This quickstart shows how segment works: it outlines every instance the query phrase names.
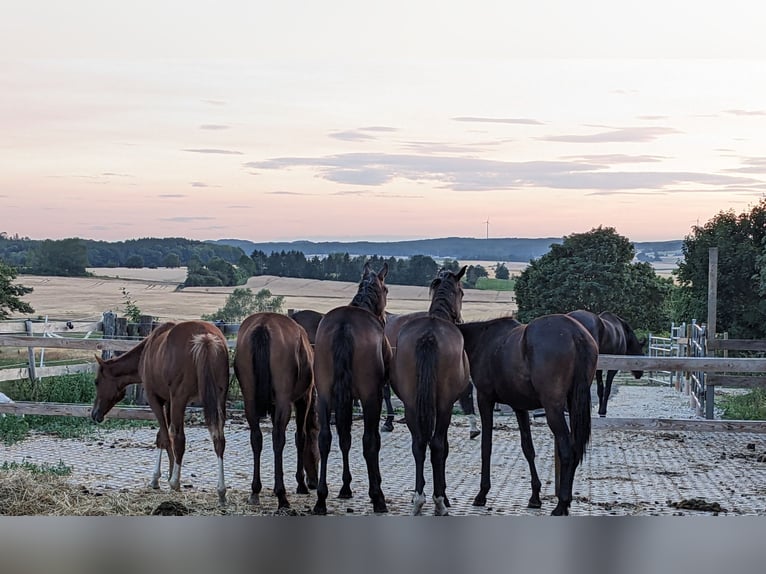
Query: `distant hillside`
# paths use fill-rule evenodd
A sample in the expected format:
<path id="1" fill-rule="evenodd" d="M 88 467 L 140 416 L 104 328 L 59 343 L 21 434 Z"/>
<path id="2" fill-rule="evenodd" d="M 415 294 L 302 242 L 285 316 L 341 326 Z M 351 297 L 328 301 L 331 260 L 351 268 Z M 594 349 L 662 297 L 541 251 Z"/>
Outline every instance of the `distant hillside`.
<path id="1" fill-rule="evenodd" d="M 267 254 L 284 251 L 299 251 L 308 256 L 347 252 L 351 255 L 376 255 L 386 257 L 408 257 L 414 255 L 426 255 L 436 258 L 450 258 L 460 260 L 509 261 L 527 262 L 546 254 L 554 243 L 562 244 L 563 238 L 497 238 L 483 239 L 450 237 L 444 238 L 389 242 L 372 242 L 368 241 L 348 242 L 316 242 L 303 240 L 290 242 L 269 242 L 259 243 L 237 239 L 220 239 L 211 242 L 240 248 L 249 256 L 254 250 L 259 250 Z M 668 256 L 681 256 L 682 239 L 675 241 L 647 242 L 634 242 L 637 253 Z"/>

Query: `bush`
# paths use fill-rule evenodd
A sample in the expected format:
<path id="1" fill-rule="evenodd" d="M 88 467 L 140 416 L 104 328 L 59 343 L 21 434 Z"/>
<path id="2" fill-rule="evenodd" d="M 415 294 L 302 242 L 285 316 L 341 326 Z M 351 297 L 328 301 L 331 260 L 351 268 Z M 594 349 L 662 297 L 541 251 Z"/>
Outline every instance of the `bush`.
<path id="1" fill-rule="evenodd" d="M 722 408 L 722 418 L 730 420 L 766 420 L 766 390 L 758 388 L 741 395 L 727 395 L 720 398 L 719 406 Z"/>
<path id="2" fill-rule="evenodd" d="M 41 402 L 51 402 L 85 404 L 94 402 L 95 396 L 94 375 L 86 373 L 40 378 L 36 383 L 28 380 L 21 381 L 14 386 L 13 396 L 15 400 Z"/>

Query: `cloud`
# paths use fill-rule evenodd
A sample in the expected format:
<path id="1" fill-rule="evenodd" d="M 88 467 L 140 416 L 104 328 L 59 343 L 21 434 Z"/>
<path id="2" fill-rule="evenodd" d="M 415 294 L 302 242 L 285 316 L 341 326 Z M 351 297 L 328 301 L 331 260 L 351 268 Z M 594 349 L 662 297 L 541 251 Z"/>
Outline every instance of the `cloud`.
<path id="1" fill-rule="evenodd" d="M 163 221 L 181 223 L 189 223 L 197 221 L 204 221 L 215 220 L 215 217 L 197 216 L 174 216 L 176 217 L 162 218 L 159 220 Z"/>
<path id="2" fill-rule="evenodd" d="M 584 135 L 574 134 L 554 136 L 548 136 L 537 138 L 544 141 L 575 143 L 606 143 L 629 142 L 644 142 L 653 141 L 659 137 L 665 135 L 680 133 L 678 130 L 668 127 L 661 127 L 648 126 L 642 127 L 613 128 L 608 131 Z"/>
<path id="3" fill-rule="evenodd" d="M 307 196 L 312 194 L 310 194 L 300 192 L 284 191 L 280 191 L 282 190 L 278 191 L 266 192 L 267 195 L 273 195 L 294 196 Z"/>
<path id="4" fill-rule="evenodd" d="M 739 116 L 766 116 L 766 111 L 762 110 L 751 110 L 733 109 L 725 110 L 724 113 Z"/>
<path id="5" fill-rule="evenodd" d="M 230 128 L 230 126 L 221 124 L 204 124 L 200 126 L 200 129 L 207 130 L 225 130 Z"/>
<path id="6" fill-rule="evenodd" d="M 766 174 L 766 157 L 753 157 L 742 159 L 743 166 L 738 168 L 731 168 L 723 170 L 728 173 L 743 173 L 762 174 Z"/>
<path id="7" fill-rule="evenodd" d="M 239 155 L 243 155 L 243 153 L 238 151 L 218 149 L 212 148 L 204 148 L 192 149 L 189 148 L 181 150 L 183 151 L 196 153 L 209 154 Z"/>
<path id="8" fill-rule="evenodd" d="M 360 131 L 381 132 L 397 132 L 399 129 L 387 126 L 369 126 L 365 127 L 359 128 Z"/>
<path id="9" fill-rule="evenodd" d="M 328 135 L 333 138 L 344 141 L 367 141 L 375 139 L 373 136 L 369 135 L 358 130 L 345 130 L 347 131 L 333 132 Z"/>
<path id="10" fill-rule="evenodd" d="M 647 120 L 662 120 L 667 119 L 667 116 L 659 115 L 640 115 L 639 114 L 638 119 Z"/>
<path id="11" fill-rule="evenodd" d="M 102 176 L 113 177 L 134 177 L 133 175 L 129 174 L 110 172 L 102 172 L 101 174 Z"/>
<path id="12" fill-rule="evenodd" d="M 464 122 L 485 123 L 517 124 L 526 125 L 544 125 L 543 122 L 534 119 L 524 118 L 499 118 L 485 117 L 463 116 L 450 118 L 454 121 Z"/>
<path id="13" fill-rule="evenodd" d="M 607 154 L 591 154 L 589 155 L 565 156 L 561 159 L 581 161 L 588 163 L 595 163 L 611 165 L 620 164 L 646 163 L 659 162 L 666 158 L 662 156 L 646 155 Z"/>
<path id="14" fill-rule="evenodd" d="M 689 184 L 707 186 L 750 185 L 764 183 L 755 179 L 710 173 L 647 171 L 608 171 L 608 161 L 547 161 L 511 162 L 456 156 L 431 156 L 399 154 L 349 153 L 319 157 L 284 157 L 245 163 L 245 167 L 253 169 L 275 169 L 306 168 L 315 170 L 325 180 L 343 184 L 370 186 L 379 186 L 399 180 L 435 183 L 442 188 L 458 191 L 486 191 L 540 188 L 613 191 L 651 189 L 658 190 L 673 190 L 676 186 Z M 601 157 L 614 161 L 615 156 L 608 155 Z M 645 156 L 649 162 L 655 156 Z M 616 156 L 624 159 L 631 156 Z"/>
<path id="15" fill-rule="evenodd" d="M 191 187 L 202 188 L 219 188 L 222 186 L 218 185 L 212 185 L 199 181 L 195 181 L 190 183 Z"/>
<path id="16" fill-rule="evenodd" d="M 184 194 L 183 194 L 161 194 L 156 197 L 163 198 L 183 198 L 188 196 Z"/>
<path id="17" fill-rule="evenodd" d="M 432 154 L 457 154 L 474 153 L 485 150 L 487 148 L 496 146 L 512 140 L 498 140 L 491 142 L 484 142 L 473 144 L 453 144 L 441 142 L 406 142 L 403 147 L 417 153 Z"/>

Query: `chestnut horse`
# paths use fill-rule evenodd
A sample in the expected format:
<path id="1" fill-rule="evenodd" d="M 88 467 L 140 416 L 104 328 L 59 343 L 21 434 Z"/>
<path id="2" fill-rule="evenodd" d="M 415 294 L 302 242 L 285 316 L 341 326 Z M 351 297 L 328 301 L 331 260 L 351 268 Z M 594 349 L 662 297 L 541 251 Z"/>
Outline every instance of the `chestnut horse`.
<path id="1" fill-rule="evenodd" d="M 184 418 L 187 403 L 200 400 L 206 424 L 211 436 L 218 462 L 218 490 L 219 504 L 224 505 L 226 500 L 226 488 L 224 479 L 223 456 L 225 448 L 224 428 L 229 381 L 229 363 L 227 342 L 219 328 L 208 322 L 194 320 L 176 323 L 163 323 L 131 350 L 115 358 L 104 360 L 97 356 L 99 365 L 95 381 L 96 395 L 90 417 L 96 422 L 101 422 L 114 405 L 125 397 L 126 387 L 130 384 L 143 384 L 146 399 L 159 424 L 156 442 L 159 451 L 151 483 L 151 488 L 158 488 L 161 469 L 162 448 L 167 451 L 170 467 L 169 485 L 173 490 L 180 491 L 180 474 L 185 447 Z"/>
<path id="2" fill-rule="evenodd" d="M 320 321 L 316 334 L 314 367 L 320 425 L 319 440 L 321 467 L 314 513 L 322 515 L 327 513 L 326 500 L 328 495 L 327 478 L 327 464 L 332 438 L 330 427 L 331 409 L 335 410 L 335 422 L 343 463 L 342 485 L 338 498 L 352 497 L 349 452 L 351 444 L 352 402 L 355 397 L 361 402 L 364 423 L 363 452 L 367 467 L 370 496 L 375 513 L 387 512 L 387 505 L 381 489 L 381 477 L 379 465 L 380 433 L 378 426 L 381 412 L 382 390 L 388 377 L 391 349 L 384 335 L 385 311 L 388 289 L 384 282 L 388 269 L 386 262 L 378 273 L 374 273 L 366 262 L 357 292 L 350 304 L 332 309 Z"/>
<path id="3" fill-rule="evenodd" d="M 567 314 L 578 320 L 591 334 L 599 346 L 599 353 L 604 354 L 627 355 L 643 355 L 643 347 L 646 341 L 640 341 L 628 323 L 616 314 L 607 311 L 597 314 L 584 310 L 576 310 Z M 597 391 L 599 402 L 598 415 L 605 418 L 607 411 L 607 403 L 611 393 L 613 380 L 617 374 L 618 370 L 608 370 L 605 385 L 602 376 L 602 369 L 596 370 Z M 643 371 L 631 371 L 635 379 L 640 379 L 643 374 Z"/>
<path id="4" fill-rule="evenodd" d="M 306 331 L 286 315 L 270 312 L 251 314 L 241 323 L 237 338 L 234 368 L 242 392 L 246 417 L 250 427 L 250 440 L 253 453 L 254 467 L 250 504 L 258 504 L 261 489 L 260 464 L 263 440 L 259 419 L 269 414 L 272 419 L 272 446 L 274 454 L 274 493 L 278 499 L 278 508 L 289 508 L 283 477 L 283 452 L 286 440 L 286 430 L 295 404 L 297 464 L 296 476 L 298 494 L 308 494 L 310 487 L 316 487 L 318 454 L 316 414 L 314 408 L 313 352 Z M 304 469 L 308 482 L 304 480 Z"/>
<path id="5" fill-rule="evenodd" d="M 312 346 L 314 345 L 316 338 L 316 333 L 319 323 L 324 316 L 322 313 L 312 310 L 299 310 L 288 316 L 304 328 L 308 336 L 309 341 Z"/>
<path id="6" fill-rule="evenodd" d="M 384 332 L 395 355 L 399 332 L 404 325 L 410 320 L 428 316 L 428 311 L 419 311 L 405 314 L 395 314 L 387 313 L 386 323 Z M 476 417 L 473 399 L 473 384 L 468 386 L 465 392 L 458 397 L 458 401 L 463 412 L 468 417 L 469 423 L 469 436 L 472 440 L 481 434 L 476 423 Z M 382 427 L 382 431 L 389 432 L 393 431 L 394 411 L 390 396 L 390 385 L 386 385 L 384 389 L 384 399 L 386 403 L 387 411 L 387 417 Z"/>
<path id="7" fill-rule="evenodd" d="M 412 436 L 412 450 L 415 461 L 415 493 L 413 497 L 413 515 L 420 515 L 425 502 L 424 489 L 424 468 L 426 449 L 430 447 L 433 476 L 433 500 L 435 504 L 435 514 L 439 516 L 448 515 L 445 470 L 449 448 L 447 435 L 454 403 L 470 386 L 470 371 L 461 332 L 454 324 L 462 322 L 461 312 L 463 293 L 460 281 L 468 267 L 464 266 L 458 273 L 442 269 L 430 285 L 431 303 L 427 316 L 414 318 L 406 322 L 399 331 L 391 372 L 391 384 L 394 391 L 404 404 L 406 422 Z"/>
<path id="8" fill-rule="evenodd" d="M 493 413 L 495 403 L 507 404 L 514 410 L 519 426 L 522 450 L 530 468 L 532 491 L 528 507 L 541 508 L 540 493 L 541 483 L 534 464 L 535 453 L 530 430 L 529 410 L 544 408 L 547 422 L 555 438 L 555 451 L 560 467 L 560 479 L 556 481 L 557 504 L 552 515 L 569 515 L 575 470 L 584 456 L 591 432 L 591 403 L 590 386 L 595 373 L 598 357 L 598 347 L 594 339 L 578 321 L 564 314 L 552 314 L 535 318 L 526 325 L 507 317 L 458 325 L 465 341 L 483 429 L 481 443 L 482 456 L 480 489 L 473 502 L 474 506 L 484 506 L 490 485 Z M 565 409 L 569 411 L 570 426 L 566 422 Z"/>

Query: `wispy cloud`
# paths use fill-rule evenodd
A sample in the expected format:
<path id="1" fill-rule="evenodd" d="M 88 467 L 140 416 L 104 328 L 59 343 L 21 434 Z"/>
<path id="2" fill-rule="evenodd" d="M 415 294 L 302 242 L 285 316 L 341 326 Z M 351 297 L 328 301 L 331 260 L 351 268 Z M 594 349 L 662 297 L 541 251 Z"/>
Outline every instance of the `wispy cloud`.
<path id="1" fill-rule="evenodd" d="M 204 124 L 200 126 L 200 129 L 205 130 L 225 130 L 230 128 L 230 126 L 221 124 Z"/>
<path id="2" fill-rule="evenodd" d="M 725 110 L 725 113 L 737 116 L 766 116 L 766 110 L 752 110 L 734 109 Z"/>
<path id="3" fill-rule="evenodd" d="M 589 163 L 596 163 L 610 165 L 645 163 L 659 162 L 666 158 L 662 156 L 646 155 L 607 154 L 592 154 L 588 155 L 565 156 L 561 159 L 579 161 L 583 161 Z"/>
<path id="4" fill-rule="evenodd" d="M 221 149 L 211 148 L 188 148 L 181 150 L 183 151 L 195 153 L 210 154 L 236 155 L 243 155 L 243 153 L 238 151 Z"/>
<path id="5" fill-rule="evenodd" d="M 266 192 L 267 195 L 294 196 L 305 196 L 312 195 L 306 193 L 300 192 L 284 191 L 281 190 L 277 191 Z"/>
<path id="6" fill-rule="evenodd" d="M 184 194 L 183 194 L 161 194 L 156 197 L 163 198 L 184 198 L 188 196 Z"/>
<path id="7" fill-rule="evenodd" d="M 445 189 L 460 191 L 479 191 L 542 188 L 583 190 L 638 190 L 642 189 L 671 190 L 681 185 L 693 184 L 706 186 L 749 185 L 763 183 L 756 179 L 711 173 L 648 171 L 609 171 L 609 162 L 559 161 L 509 162 L 457 156 L 432 156 L 396 154 L 351 153 L 318 157 L 285 157 L 245 163 L 245 167 L 253 169 L 287 169 L 296 167 L 316 170 L 320 177 L 336 183 L 366 186 L 382 186 L 398 179 L 433 183 Z M 614 156 L 606 155 L 607 159 L 615 160 Z"/>
<path id="8" fill-rule="evenodd" d="M 647 120 L 651 121 L 658 120 L 664 120 L 668 118 L 668 116 L 660 115 L 640 115 L 636 118 L 643 120 Z"/>
<path id="9" fill-rule="evenodd" d="M 643 126 L 645 127 L 635 127 L 617 128 L 606 131 L 590 134 L 573 134 L 546 136 L 538 138 L 543 141 L 578 143 L 607 143 L 630 142 L 646 142 L 655 140 L 661 136 L 672 134 L 682 133 L 673 128 L 667 127 Z"/>
<path id="10" fill-rule="evenodd" d="M 360 131 L 377 132 L 386 132 L 390 133 L 399 131 L 398 129 L 393 127 L 387 126 L 369 126 L 365 127 L 359 128 Z"/>
<path id="11" fill-rule="evenodd" d="M 374 137 L 366 133 L 364 133 L 358 130 L 347 130 L 345 131 L 333 132 L 329 134 L 329 137 L 340 140 L 345 141 L 365 141 L 374 140 Z"/>
<path id="12" fill-rule="evenodd" d="M 743 173 L 762 174 L 766 174 L 766 157 L 751 157 L 751 158 L 742 158 L 742 166 L 737 168 L 731 168 L 723 170 L 728 173 Z"/>
<path id="13" fill-rule="evenodd" d="M 134 176 L 130 174 L 111 172 L 102 172 L 101 174 L 102 176 L 111 177 L 126 177 L 124 178 L 134 177 Z"/>
<path id="14" fill-rule="evenodd" d="M 544 125 L 543 122 L 529 118 L 498 118 L 488 117 L 466 116 L 461 116 L 450 118 L 454 121 L 464 122 L 483 123 L 517 124 L 524 125 Z"/>
<path id="15" fill-rule="evenodd" d="M 214 220 L 214 217 L 198 216 L 174 216 L 176 217 L 162 218 L 159 220 L 163 221 L 181 223 L 189 223 L 197 221 L 207 221 Z"/>
<path id="16" fill-rule="evenodd" d="M 214 185 L 208 184 L 204 182 L 198 181 L 194 181 L 190 183 L 191 187 L 202 188 L 219 188 L 222 186 L 218 185 Z"/>

